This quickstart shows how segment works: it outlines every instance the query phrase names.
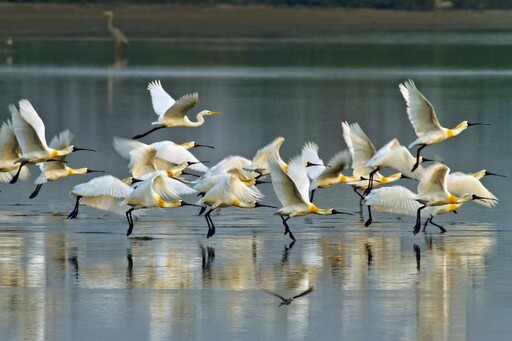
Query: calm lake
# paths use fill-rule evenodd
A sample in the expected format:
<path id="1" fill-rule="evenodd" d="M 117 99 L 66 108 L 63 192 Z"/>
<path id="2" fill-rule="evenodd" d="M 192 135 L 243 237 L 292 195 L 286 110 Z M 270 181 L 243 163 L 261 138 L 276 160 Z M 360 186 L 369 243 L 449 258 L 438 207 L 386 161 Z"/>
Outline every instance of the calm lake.
<path id="1" fill-rule="evenodd" d="M 340 186 L 316 192 L 317 205 L 352 212 L 354 216 L 310 216 L 289 221 L 298 242 L 291 243 L 273 209 L 223 209 L 213 217 L 218 230 L 214 237 L 206 240 L 207 224 L 194 208 L 151 210 L 137 220 L 131 238 L 126 237 L 126 218 L 82 206 L 77 220 L 66 220 L 75 202 L 68 194 L 74 185 L 90 180 L 95 174 L 75 176 L 44 185 L 38 197 L 29 200 L 39 170 L 32 166 L 29 181 L 0 185 L 0 335 L 7 340 L 100 340 L 275 339 L 364 340 L 505 340 L 511 336 L 512 226 L 509 220 L 510 194 L 512 79 L 512 34 L 506 32 L 466 33 L 360 33 L 326 39 L 296 40 L 174 40 L 170 39 L 134 40 L 117 56 L 110 41 L 90 39 L 15 39 L 12 55 L 0 50 L 0 118 L 8 119 L 7 105 L 28 98 L 45 122 L 47 140 L 66 128 L 74 132 L 76 146 L 97 149 L 97 153 L 78 152 L 68 157 L 68 166 L 100 169 L 122 178 L 128 176 L 127 162 L 112 147 L 113 136 L 130 137 L 148 130 L 155 119 L 146 85 L 157 78 L 174 98 L 197 91 L 200 101 L 193 114 L 203 109 L 221 111 L 223 115 L 209 117 L 202 127 L 163 129 L 142 139 L 148 143 L 167 139 L 179 143 L 192 140 L 215 146 L 215 150 L 199 148 L 192 151 L 211 165 L 229 155 L 253 156 L 256 150 L 280 135 L 286 138 L 280 153 L 285 160 L 299 153 L 305 141 L 317 142 L 324 162 L 346 146 L 341 136 L 340 121 L 358 122 L 378 148 L 396 136 L 406 146 L 416 138 L 397 85 L 410 77 L 434 105 L 442 126 L 452 127 L 464 120 L 491 124 L 469 129 L 454 139 L 423 149 L 424 156 L 444 161 L 453 171 L 474 172 L 481 169 L 510 176 L 506 179 L 489 177 L 482 181 L 501 201 L 493 210 L 469 202 L 453 214 L 435 217 L 449 231 L 441 235 L 435 226 L 413 237 L 414 218 L 375 212 L 372 227 L 365 228 L 359 214 L 358 199 L 349 186 Z M 267 289 L 289 298 L 312 286 L 315 291 L 287 306 L 279 306 L 280 300 L 262 291 Z M 278 204 L 270 184 L 262 184 L 266 204 Z M 399 183 L 414 189 L 416 184 L 406 179 Z"/>

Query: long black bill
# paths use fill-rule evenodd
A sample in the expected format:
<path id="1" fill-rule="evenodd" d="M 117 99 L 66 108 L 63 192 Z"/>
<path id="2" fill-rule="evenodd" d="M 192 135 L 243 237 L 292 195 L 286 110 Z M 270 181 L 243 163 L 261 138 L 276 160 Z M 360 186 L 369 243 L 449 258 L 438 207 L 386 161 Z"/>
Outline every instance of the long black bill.
<path id="1" fill-rule="evenodd" d="M 485 125 L 491 125 L 487 123 L 481 123 L 469 122 L 467 123 L 468 127 L 470 126 Z"/>
<path id="2" fill-rule="evenodd" d="M 160 129 L 165 128 L 165 126 L 161 125 L 163 126 L 159 126 L 155 127 L 148 131 L 142 134 L 137 135 L 132 138 L 133 139 L 139 139 L 146 136 L 151 133 Z"/>
<path id="3" fill-rule="evenodd" d="M 273 208 L 277 209 L 278 207 L 273 206 L 269 205 L 261 204 L 257 202 L 255 203 L 255 207 L 262 207 Z"/>
<path id="4" fill-rule="evenodd" d="M 211 161 L 197 161 L 195 162 L 189 161 L 187 162 L 188 166 L 190 166 L 195 164 L 204 163 L 208 163 Z"/>
<path id="5" fill-rule="evenodd" d="M 314 163 L 308 162 L 307 161 L 306 168 L 309 167 L 319 166 L 323 166 L 325 165 L 319 164 Z"/>
<path id="6" fill-rule="evenodd" d="M 91 151 L 95 152 L 97 151 L 93 149 L 85 148 L 73 147 L 73 152 L 80 151 Z"/>
<path id="7" fill-rule="evenodd" d="M 499 174 L 486 171 L 484 172 L 484 176 L 496 176 L 500 177 L 507 178 L 507 176 Z"/>
<path id="8" fill-rule="evenodd" d="M 98 172 L 105 173 L 105 171 L 101 170 L 97 170 L 87 169 L 87 172 L 85 173 L 91 173 Z"/>
<path id="9" fill-rule="evenodd" d="M 199 207 L 203 208 L 203 206 L 198 205 L 190 203 L 189 203 L 182 201 L 181 204 L 181 206 L 192 206 Z"/>
<path id="10" fill-rule="evenodd" d="M 352 215 L 354 215 L 354 214 L 346 212 L 336 211 L 338 210 L 333 209 L 332 212 L 333 215 L 336 214 Z"/>
<path id="11" fill-rule="evenodd" d="M 214 149 L 214 146 L 199 144 L 196 143 L 193 148 L 200 147 L 202 147 Z"/>
<path id="12" fill-rule="evenodd" d="M 204 212 L 206 210 L 207 206 L 202 206 L 198 214 L 198 216 L 201 216 Z"/>
<path id="13" fill-rule="evenodd" d="M 493 198 L 488 198 L 479 196 L 475 194 L 473 194 L 472 197 L 473 200 L 483 200 L 498 201 L 497 199 Z"/>

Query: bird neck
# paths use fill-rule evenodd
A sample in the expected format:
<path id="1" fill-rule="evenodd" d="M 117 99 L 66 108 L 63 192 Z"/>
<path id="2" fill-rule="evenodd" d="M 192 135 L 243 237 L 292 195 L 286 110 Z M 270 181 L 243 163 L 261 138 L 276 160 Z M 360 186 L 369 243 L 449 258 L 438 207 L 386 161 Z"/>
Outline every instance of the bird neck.
<path id="1" fill-rule="evenodd" d="M 166 201 L 161 198 L 160 197 L 157 201 L 158 206 L 162 208 L 173 208 L 181 206 L 181 200 L 170 201 Z"/>
<path id="2" fill-rule="evenodd" d="M 88 172 L 88 168 L 80 168 L 74 169 L 72 168 L 68 168 L 68 174 L 71 175 L 82 174 L 86 174 Z"/>
<path id="3" fill-rule="evenodd" d="M 466 121 L 464 121 L 460 123 L 455 127 L 451 129 L 448 129 L 447 132 L 448 138 L 450 138 L 458 135 L 468 127 L 468 125 Z"/>
<path id="4" fill-rule="evenodd" d="M 196 122 L 190 121 L 188 118 L 188 126 L 194 127 L 202 125 L 205 122 L 204 117 L 207 113 L 208 112 L 200 112 L 196 117 Z"/>
<path id="5" fill-rule="evenodd" d="M 315 214 L 322 215 L 331 215 L 332 213 L 332 209 L 325 209 L 319 208 L 315 205 L 312 202 L 311 204 L 310 202 L 309 207 L 310 212 Z"/>
<path id="6" fill-rule="evenodd" d="M 108 24 L 108 28 L 111 32 L 113 29 L 113 15 L 108 15 L 108 21 L 107 26 Z"/>

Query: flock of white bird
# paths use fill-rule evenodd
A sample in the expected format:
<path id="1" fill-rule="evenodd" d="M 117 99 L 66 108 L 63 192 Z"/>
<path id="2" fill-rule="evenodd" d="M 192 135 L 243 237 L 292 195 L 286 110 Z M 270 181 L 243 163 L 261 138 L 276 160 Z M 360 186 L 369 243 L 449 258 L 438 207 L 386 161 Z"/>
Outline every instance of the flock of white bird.
<path id="1" fill-rule="evenodd" d="M 281 217 L 285 235 L 295 240 L 288 224 L 289 218 L 311 214 L 327 215 L 340 214 L 352 214 L 329 208 L 319 208 L 312 201 L 317 189 L 344 183 L 351 186 L 360 197 L 360 205 L 367 205 L 369 217 L 364 226 L 372 224 L 372 209 L 396 214 L 417 216 L 413 232 L 417 235 L 425 218 L 423 231 L 430 222 L 443 232 L 447 230 L 432 221 L 435 215 L 456 211 L 463 203 L 471 200 L 488 207 L 494 206 L 498 200 L 479 180 L 486 175 L 504 176 L 483 170 L 469 175 L 461 172 L 451 173 L 445 164 L 437 162 L 426 168 L 422 162 L 432 161 L 420 156 L 420 151 L 427 146 L 456 136 L 469 127 L 482 124 L 464 121 L 452 129 L 443 128 L 439 123 L 432 105 L 416 87 L 410 79 L 398 87 L 405 100 L 409 119 L 418 137 L 408 148 L 418 146 L 416 158 L 395 138 L 378 150 L 374 146 L 359 124 L 342 122 L 342 134 L 348 149 L 338 152 L 325 165 L 318 155 L 318 146 L 311 142 L 305 144 L 300 155 L 293 157 L 287 164 L 280 156 L 279 150 L 285 139 L 280 136 L 257 151 L 251 160 L 241 156 L 228 156 L 209 169 L 189 151 L 197 147 L 212 147 L 190 142 L 179 144 L 169 141 L 146 144 L 136 140 L 164 127 L 196 127 L 204 124 L 204 116 L 221 114 L 215 111 L 203 110 L 193 122 L 186 115 L 199 102 L 197 93 L 186 95 L 176 100 L 163 89 L 159 80 L 148 85 L 154 111 L 158 116 L 153 129 L 129 139 L 114 137 L 114 147 L 121 156 L 129 160 L 130 177 L 122 180 L 110 175 L 103 175 L 74 187 L 70 194 L 76 198 L 75 208 L 67 217 L 71 219 L 78 217 L 80 204 L 125 215 L 128 222 L 127 236 L 131 234 L 134 226 L 133 211 L 155 207 L 172 208 L 189 205 L 201 207 L 200 215 L 204 213 L 208 228 L 207 239 L 215 235 L 215 225 L 210 214 L 218 208 L 227 207 L 253 208 L 258 207 L 273 207 L 259 203 L 265 197 L 256 186 L 270 175 L 274 191 L 282 207 L 273 213 Z M 48 146 L 46 142 L 44 123 L 28 100 L 20 100 L 18 107 L 12 104 L 8 108 L 12 117 L 0 127 L 0 181 L 14 183 L 19 178 L 25 180 L 30 176 L 26 165 L 38 165 L 42 173 L 35 180 L 36 188 L 29 198 L 35 198 L 44 183 L 73 175 L 100 171 L 83 168 L 74 169 L 67 166 L 66 155 L 79 150 L 91 150 L 71 145 L 73 135 L 67 130 L 54 137 Z M 417 194 L 400 185 L 383 186 L 402 178 L 410 178 L 418 181 Z M 183 201 L 183 196 L 196 195 L 201 198 L 193 204 Z M 399 172 L 386 177 L 378 172 L 386 167 Z M 351 168 L 352 174 L 343 174 Z"/>

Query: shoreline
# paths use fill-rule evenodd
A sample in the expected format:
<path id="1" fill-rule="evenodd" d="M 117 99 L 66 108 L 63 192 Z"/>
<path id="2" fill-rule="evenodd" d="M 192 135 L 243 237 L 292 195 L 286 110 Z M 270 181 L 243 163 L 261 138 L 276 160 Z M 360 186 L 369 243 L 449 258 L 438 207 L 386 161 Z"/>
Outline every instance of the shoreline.
<path id="1" fill-rule="evenodd" d="M 353 32 L 404 31 L 479 31 L 492 30 L 503 31 L 512 30 L 512 10 L 488 10 L 484 11 L 468 10 L 415 11 L 331 8 L 288 7 L 219 5 L 215 6 L 163 5 L 114 5 L 108 6 L 100 4 L 61 5 L 55 4 L 23 4 L 1 3 L 0 8 L 0 38 L 9 36 L 18 37 L 103 37 L 108 34 L 106 26 L 107 18 L 102 15 L 102 11 L 111 10 L 115 12 L 114 25 L 131 37 L 143 38 L 150 37 L 195 37 L 249 38 L 334 36 Z"/>

